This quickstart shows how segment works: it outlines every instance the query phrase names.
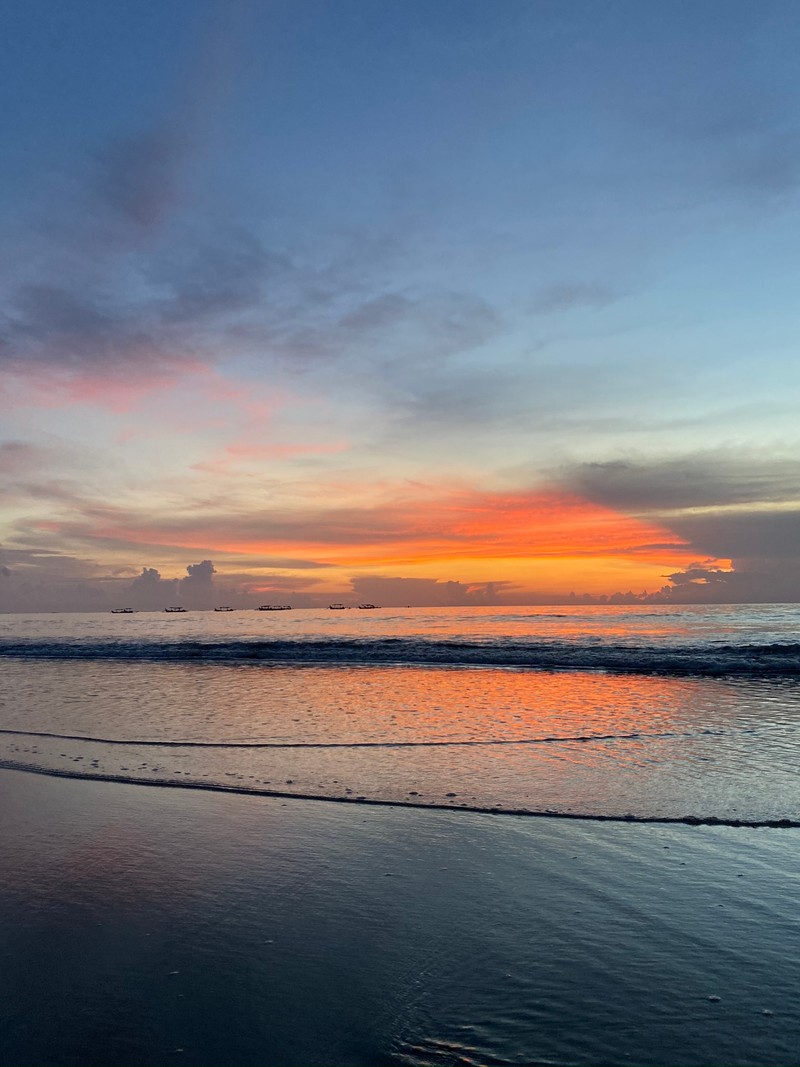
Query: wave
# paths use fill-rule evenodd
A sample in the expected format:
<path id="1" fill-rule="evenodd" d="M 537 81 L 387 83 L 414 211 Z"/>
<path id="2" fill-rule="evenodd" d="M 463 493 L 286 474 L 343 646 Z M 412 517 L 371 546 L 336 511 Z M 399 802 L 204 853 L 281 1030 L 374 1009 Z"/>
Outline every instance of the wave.
<path id="1" fill-rule="evenodd" d="M 15 760 L 0 759 L 0 769 L 14 770 L 57 778 L 68 778 L 131 785 L 197 790 L 207 792 L 257 796 L 352 805 L 445 811 L 455 814 L 466 813 L 597 822 L 751 828 L 800 829 L 800 820 L 786 817 L 778 818 L 750 819 L 708 815 L 654 815 L 627 813 L 600 813 L 457 803 L 446 804 L 432 801 L 416 801 L 358 796 L 333 796 L 320 793 L 286 791 L 252 786 L 190 780 L 138 778 L 132 775 L 110 774 L 87 770 L 55 769 Z"/>
<path id="2" fill-rule="evenodd" d="M 649 644 L 542 642 L 504 639 L 499 641 L 423 640 L 416 638 L 228 640 L 98 640 L 0 640 L 0 657 L 60 660 L 105 660 L 233 665 L 360 666 L 418 666 L 600 671 L 635 674 L 722 676 L 728 675 L 796 677 L 800 675 L 800 643 L 655 645 Z"/>
<path id="3" fill-rule="evenodd" d="M 67 741 L 78 741 L 94 744 L 162 748 L 239 749 L 374 749 L 460 747 L 481 747 L 525 745 L 582 743 L 636 740 L 654 740 L 711 736 L 719 737 L 734 731 L 703 729 L 681 732 L 670 731 L 653 733 L 643 731 L 613 734 L 594 734 L 524 738 L 430 740 L 424 741 L 348 741 L 326 742 L 227 741 L 219 742 L 175 739 L 125 739 L 0 728 L 0 735 Z M 753 733 L 753 729 L 745 729 L 745 733 Z"/>

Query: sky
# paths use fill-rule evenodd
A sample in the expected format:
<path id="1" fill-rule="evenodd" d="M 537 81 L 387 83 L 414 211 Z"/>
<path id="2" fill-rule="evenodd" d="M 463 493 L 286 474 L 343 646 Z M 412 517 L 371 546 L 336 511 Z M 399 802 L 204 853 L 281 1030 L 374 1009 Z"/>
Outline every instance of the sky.
<path id="1" fill-rule="evenodd" d="M 287 603 L 471 604 L 800 601 L 800 255 L 800 6 L 793 2 L 570 0 L 7 0 L 0 7 L 0 236 L 0 611 L 89 610 Z"/>

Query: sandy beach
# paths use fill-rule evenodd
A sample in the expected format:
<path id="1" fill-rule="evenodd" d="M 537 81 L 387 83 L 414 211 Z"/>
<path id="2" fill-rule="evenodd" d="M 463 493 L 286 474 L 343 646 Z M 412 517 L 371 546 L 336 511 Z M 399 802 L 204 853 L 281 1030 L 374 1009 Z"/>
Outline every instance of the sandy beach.
<path id="1" fill-rule="evenodd" d="M 2 1033 L 2 1065 L 214 1065 L 567 1064 L 786 1065 L 800 1063 L 800 923 L 795 912 L 800 880 L 796 831 L 585 823 L 456 812 L 372 808 L 57 779 L 2 770 Z"/>

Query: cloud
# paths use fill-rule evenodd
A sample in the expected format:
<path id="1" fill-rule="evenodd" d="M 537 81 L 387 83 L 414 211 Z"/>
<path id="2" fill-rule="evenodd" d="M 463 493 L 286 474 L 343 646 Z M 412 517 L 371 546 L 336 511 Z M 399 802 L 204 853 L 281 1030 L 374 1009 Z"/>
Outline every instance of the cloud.
<path id="1" fill-rule="evenodd" d="M 650 460 L 621 460 L 562 467 L 553 474 L 573 491 L 597 503 L 662 524 L 705 560 L 665 575 L 672 584 L 654 596 L 670 602 L 776 602 L 796 600 L 800 592 L 800 466 L 794 458 L 765 451 L 718 450 Z"/>
<path id="2" fill-rule="evenodd" d="M 412 379 L 424 368 L 480 347 L 504 328 L 496 309 L 476 293 L 439 286 L 409 289 L 396 242 L 320 241 L 312 253 L 300 245 L 276 249 L 250 225 L 237 221 L 237 213 L 219 206 L 207 217 L 172 210 L 183 143 L 162 129 L 117 139 L 98 155 L 84 187 L 66 195 L 46 231 L 35 225 L 19 240 L 19 266 L 0 286 L 0 368 L 30 385 L 25 396 L 29 403 L 89 402 L 119 410 L 126 406 L 120 390 L 132 395 L 173 383 L 177 375 L 239 359 L 276 378 L 319 375 L 321 365 L 381 397 L 386 367 L 397 380 Z"/>
<path id="3" fill-rule="evenodd" d="M 98 195 L 126 220 L 143 229 L 152 229 L 162 222 L 168 209 L 177 196 L 178 181 L 177 166 L 187 154 L 187 142 L 173 131 L 161 128 L 116 138 L 98 154 L 97 185 Z"/>
<path id="4" fill-rule="evenodd" d="M 210 559 L 187 565 L 184 577 L 163 577 L 157 568 L 146 565 L 133 580 L 125 568 L 114 570 L 83 558 L 45 549 L 20 549 L 0 547 L 0 611 L 13 612 L 49 611 L 107 611 L 115 607 L 131 607 L 137 610 L 161 610 L 168 606 L 178 605 L 197 610 L 208 610 L 223 602 L 243 608 L 255 606 L 269 589 L 282 590 L 284 600 L 286 590 L 302 590 L 293 598 L 298 606 L 316 602 L 303 589 L 315 585 L 314 580 L 260 575 L 244 572 L 220 577 Z"/>
<path id="5" fill-rule="evenodd" d="M 632 512 L 651 511 L 661 513 L 676 509 L 766 503 L 800 500 L 800 465 L 796 460 L 765 453 L 747 453 L 721 449 L 661 458 L 592 462 L 558 468 L 552 472 L 553 479 L 580 495 L 603 505 Z"/>
<path id="6" fill-rule="evenodd" d="M 0 547 L 0 564 L 5 578 L 0 584 L 0 611 L 15 612 L 104 610 L 107 603 L 105 593 L 95 580 L 104 573 L 102 567 L 88 560 L 63 553 L 27 548 Z"/>
<path id="7" fill-rule="evenodd" d="M 492 439 L 484 439 L 486 446 L 509 432 L 524 433 L 528 449 L 533 436 L 565 444 L 590 434 L 612 434 L 651 430 L 654 424 L 641 408 L 641 367 L 633 361 L 616 361 L 598 365 L 566 354 L 562 360 L 550 352 L 540 355 L 547 346 L 539 346 L 534 357 L 517 355 L 491 362 L 431 365 L 423 374 L 392 366 L 383 369 L 383 391 L 393 415 L 387 431 L 394 441 L 405 437 L 407 447 L 409 431 L 424 432 L 427 443 L 458 434 L 473 441 L 477 431 L 493 430 Z M 552 480 L 557 483 L 561 474 L 557 471 Z"/>
<path id="8" fill-rule="evenodd" d="M 187 565 L 187 577 L 180 580 L 180 598 L 188 606 L 209 607 L 215 596 L 214 589 L 214 576 L 216 572 L 213 564 L 209 559 L 196 564 Z"/>
<path id="9" fill-rule="evenodd" d="M 699 551 L 717 558 L 762 559 L 783 560 L 800 558 L 800 506 L 787 509 L 760 508 L 750 511 L 726 511 L 676 516 L 670 520 L 670 527 Z"/>
<path id="10" fill-rule="evenodd" d="M 282 559 L 294 568 L 299 557 L 307 566 L 367 567 L 427 560 L 558 558 L 568 552 L 571 557 L 650 556 L 675 563 L 683 558 L 682 542 L 662 527 L 634 519 L 557 491 L 527 490 L 508 494 L 435 485 L 386 487 L 380 499 L 369 498 L 358 504 L 338 502 L 335 494 L 323 504 L 317 496 L 285 506 L 239 508 L 226 505 L 225 499 L 187 503 L 178 515 L 89 501 L 77 504 L 72 515 L 48 523 L 46 536 L 88 551 L 146 549 L 152 554 L 160 550 L 210 552 L 229 558 L 247 559 L 249 567 L 273 565 Z M 45 537 L 39 522 L 27 527 L 17 523 L 17 537 Z"/>
<path id="11" fill-rule="evenodd" d="M 750 559 L 732 560 L 730 568 L 717 567 L 710 563 L 695 563 L 686 569 L 666 576 L 672 584 L 651 598 L 657 602 L 678 603 L 795 603 L 800 601 L 800 558 L 782 560 L 766 559 Z"/>
<path id="12" fill-rule="evenodd" d="M 111 378 L 135 372 L 136 377 L 147 377 L 157 370 L 190 360 L 188 352 L 173 349 L 166 336 L 160 335 L 148 313 L 90 289 L 79 293 L 61 285 L 41 283 L 20 286 L 6 307 L 0 363 L 20 374 L 47 368 L 63 375 L 103 374 Z"/>
<path id="13" fill-rule="evenodd" d="M 351 578 L 351 589 L 359 601 L 373 603 L 384 607 L 421 606 L 449 606 L 490 604 L 502 602 L 501 595 L 511 584 L 506 582 L 493 582 L 463 583 L 459 581 L 443 581 L 436 579 L 392 577 L 386 576 L 355 576 Z"/>
<path id="14" fill-rule="evenodd" d="M 23 279 L 0 296 L 0 365 L 19 374 L 53 373 L 74 378 L 91 375 L 120 380 L 157 379 L 203 363 L 216 363 L 242 349 L 235 330 L 242 315 L 261 313 L 266 285 L 282 272 L 291 274 L 291 265 L 283 258 L 270 254 L 258 240 L 232 226 L 221 226 L 209 235 L 179 234 L 168 251 L 144 251 L 125 256 L 122 263 L 113 255 L 79 263 L 71 278 L 66 278 L 57 261 L 39 266 L 36 280 Z"/>
<path id="15" fill-rule="evenodd" d="M 174 602 L 176 598 L 178 583 L 177 579 L 163 579 L 157 569 L 152 567 L 144 567 L 141 573 L 121 594 L 126 602 L 120 606 L 130 606 L 142 610 L 154 610 L 162 608 Z"/>
<path id="16" fill-rule="evenodd" d="M 618 297 L 616 293 L 608 287 L 598 283 L 574 282 L 564 282 L 551 285 L 540 292 L 532 304 L 532 310 L 535 314 L 544 315 L 580 309 L 602 309 L 615 301 Z"/>
<path id="17" fill-rule="evenodd" d="M 316 374 L 327 364 L 359 374 L 359 381 L 381 386 L 387 371 L 396 378 L 413 379 L 429 367 L 460 353 L 471 352 L 495 336 L 503 327 L 497 312 L 486 300 L 471 292 L 432 288 L 428 291 L 374 291 L 374 284 L 356 274 L 338 274 L 336 290 L 319 299 L 310 295 L 314 286 L 310 284 L 294 304 L 265 310 L 261 317 L 237 332 L 240 338 L 267 347 L 272 358 L 280 360 L 284 365 Z"/>
<path id="18" fill-rule="evenodd" d="M 0 442 L 0 476 L 7 478 L 12 478 L 38 471 L 44 450 L 39 446 L 24 441 L 14 440 Z"/>
<path id="19" fill-rule="evenodd" d="M 161 289 L 162 295 L 157 302 L 162 323 L 188 325 L 199 322 L 226 322 L 229 315 L 261 309 L 270 284 L 285 285 L 294 277 L 296 268 L 288 256 L 270 252 L 259 239 L 238 225 L 231 224 L 218 228 L 213 234 L 183 241 L 147 266 L 147 279 Z"/>
<path id="20" fill-rule="evenodd" d="M 175 604 L 189 608 L 206 609 L 214 606 L 218 592 L 215 588 L 214 579 L 217 570 L 209 559 L 196 564 L 189 564 L 186 569 L 186 577 L 166 579 L 154 567 L 144 567 L 141 573 L 124 591 L 131 606 L 148 610 L 158 609 Z"/>

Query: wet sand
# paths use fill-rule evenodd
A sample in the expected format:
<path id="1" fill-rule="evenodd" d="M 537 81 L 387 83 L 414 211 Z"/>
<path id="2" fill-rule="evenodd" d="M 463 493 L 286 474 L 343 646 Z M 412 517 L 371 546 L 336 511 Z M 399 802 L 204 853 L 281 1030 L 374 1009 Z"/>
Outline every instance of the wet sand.
<path id="1" fill-rule="evenodd" d="M 380 808 L 54 778 L 0 770 L 0 961 L 0 1065 L 224 1065 L 564 1064 L 800 1064 L 799 830 L 595 823 L 418 809 Z"/>

